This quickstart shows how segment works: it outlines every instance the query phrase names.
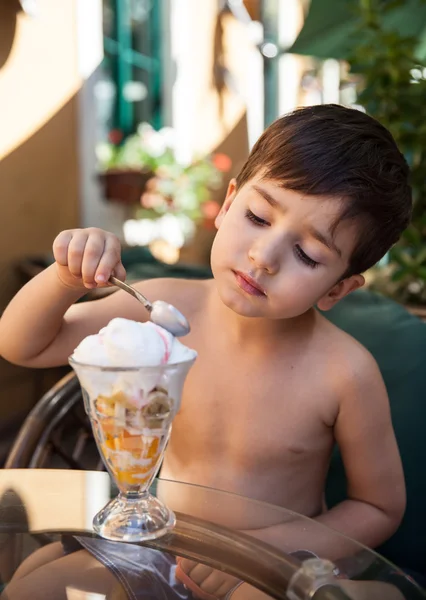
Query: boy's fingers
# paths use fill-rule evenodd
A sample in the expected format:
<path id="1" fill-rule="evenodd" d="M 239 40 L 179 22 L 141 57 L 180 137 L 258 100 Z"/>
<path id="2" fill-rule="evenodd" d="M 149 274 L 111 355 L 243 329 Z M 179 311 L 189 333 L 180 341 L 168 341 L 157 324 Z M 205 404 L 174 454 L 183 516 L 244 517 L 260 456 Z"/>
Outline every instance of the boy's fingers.
<path id="1" fill-rule="evenodd" d="M 180 566 L 185 573 L 189 574 L 194 567 L 199 563 L 190 559 L 185 558 L 181 557 L 177 557 L 176 561 Z"/>
<path id="2" fill-rule="evenodd" d="M 222 584 L 218 579 L 217 573 L 212 572 L 201 582 L 197 582 L 197 586 L 198 584 L 204 592 L 215 596 L 216 597 L 220 597 L 219 591 Z"/>
<path id="3" fill-rule="evenodd" d="M 122 281 L 126 281 L 126 271 L 122 263 L 120 261 L 114 268 L 112 273 L 114 276 Z"/>
<path id="4" fill-rule="evenodd" d="M 84 251 L 82 263 L 82 278 L 85 284 L 95 284 L 95 275 L 102 256 L 104 252 L 105 244 L 105 239 L 102 235 L 91 234 L 88 239 Z"/>
<path id="5" fill-rule="evenodd" d="M 176 578 L 188 588 L 193 594 L 197 598 L 204 600 L 217 600 L 217 597 L 213 595 L 207 593 L 198 586 L 182 569 L 179 562 L 178 562 L 175 573 Z"/>
<path id="6" fill-rule="evenodd" d="M 96 271 L 95 278 L 96 283 L 101 284 L 106 284 L 111 276 L 113 270 L 121 264 L 121 249 L 118 240 L 113 236 L 108 236 L 105 242 L 105 246 L 103 254 L 100 260 Z"/>
<path id="7" fill-rule="evenodd" d="M 225 574 L 206 565 L 184 558 L 178 557 L 176 561 L 177 565 L 176 577 L 182 581 L 186 586 L 192 590 L 195 596 L 202 598 L 212 597 L 219 598 L 226 595 L 240 580 L 230 575 Z M 187 577 L 192 583 L 189 585 Z M 184 582 L 184 576 L 186 577 Z"/>
<path id="8" fill-rule="evenodd" d="M 213 571 L 200 585 L 205 592 L 212 594 L 220 598 L 224 596 L 238 584 L 242 581 L 237 578 L 219 571 Z"/>
<path id="9" fill-rule="evenodd" d="M 79 231 L 74 233 L 68 247 L 68 268 L 71 274 L 78 278 L 81 277 L 82 263 L 83 256 L 88 238 L 88 233 L 84 231 Z"/>
<path id="10" fill-rule="evenodd" d="M 55 239 L 52 246 L 54 257 L 56 262 L 63 266 L 68 266 L 68 247 L 73 235 L 73 230 L 68 230 L 60 233 Z"/>
<path id="11" fill-rule="evenodd" d="M 199 563 L 195 563 L 194 567 L 189 569 L 185 567 L 181 562 L 181 568 L 196 584 L 201 585 L 208 577 L 214 570 L 210 567 L 206 565 Z"/>

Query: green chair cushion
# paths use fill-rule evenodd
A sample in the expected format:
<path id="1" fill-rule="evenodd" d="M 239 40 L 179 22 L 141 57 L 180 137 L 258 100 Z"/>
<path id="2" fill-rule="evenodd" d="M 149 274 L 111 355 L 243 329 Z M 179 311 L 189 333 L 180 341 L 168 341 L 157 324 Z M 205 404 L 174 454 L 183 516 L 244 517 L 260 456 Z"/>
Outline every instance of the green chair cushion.
<path id="1" fill-rule="evenodd" d="M 212 277 L 211 269 L 208 267 L 194 265 L 180 264 L 169 265 L 159 261 L 155 258 L 147 247 L 132 247 L 130 248 L 124 248 L 122 252 L 122 261 L 127 273 L 127 279 L 135 281 L 140 280 L 164 277 L 170 277 L 190 279 L 204 279 Z"/>
<path id="2" fill-rule="evenodd" d="M 426 325 L 400 305 L 386 298 L 368 291 L 360 290 L 347 297 L 329 312 L 324 314 L 335 324 L 353 336 L 371 352 L 380 367 L 389 395 L 393 424 L 403 463 L 407 490 L 407 508 L 402 524 L 396 533 L 377 551 L 400 567 L 426 574 L 426 353 Z M 340 454 L 336 447 L 332 456 L 327 483 L 326 493 L 328 505 L 332 506 L 346 498 L 346 479 Z"/>

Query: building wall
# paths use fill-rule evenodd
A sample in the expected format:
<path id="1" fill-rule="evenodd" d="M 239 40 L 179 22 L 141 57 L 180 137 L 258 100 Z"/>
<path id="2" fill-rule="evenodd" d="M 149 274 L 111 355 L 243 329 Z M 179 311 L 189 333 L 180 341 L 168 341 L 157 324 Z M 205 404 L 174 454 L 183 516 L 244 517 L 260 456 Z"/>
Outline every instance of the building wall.
<path id="1" fill-rule="evenodd" d="M 258 51 L 253 49 L 246 26 L 238 22 L 230 14 L 218 21 L 217 14 L 217 0 L 170 0 L 170 26 L 171 30 L 170 59 L 175 68 L 170 79 L 170 105 L 171 125 L 176 129 L 183 158 L 188 159 L 214 151 L 225 152 L 233 161 L 232 176 L 238 171 L 248 154 L 249 146 L 249 119 L 247 113 L 247 101 L 256 73 L 257 65 L 249 62 Z M 208 265 L 214 231 L 199 228 L 193 242 L 181 250 L 180 261 Z M 225 195 L 227 180 L 224 186 L 216 192 L 216 200 L 221 202 Z M 261 109 L 257 126 L 260 135 L 263 116 Z M 256 94 L 262 94 L 262 87 L 258 86 L 251 99 L 255 101 Z M 221 64 L 226 67 L 226 72 L 220 69 Z"/>
<path id="2" fill-rule="evenodd" d="M 171 124 L 177 129 L 182 146 L 182 153 L 186 158 L 198 153 L 210 152 L 223 144 L 246 115 L 248 84 L 253 77 L 253 69 L 246 68 L 252 51 L 246 26 L 237 22 L 232 16 L 226 16 L 219 21 L 217 17 L 217 0 L 171 0 L 171 39 L 170 47 L 171 59 L 175 67 L 170 88 L 171 104 Z M 247 129 L 240 149 L 242 155 L 247 154 Z M 227 68 L 225 73 L 221 68 L 221 64 Z"/>
<path id="3" fill-rule="evenodd" d="M 81 83 L 76 60 L 75 0 L 38 0 L 38 17 L 33 19 L 19 11 L 17 2 L 0 2 L 0 314 L 21 283 L 16 267 L 25 257 L 49 252 L 54 237 L 62 229 L 77 226 L 79 217 L 78 165 L 77 158 L 77 93 Z M 10 366 L 0 358 L 0 424 L 5 425 L 10 420 L 26 411 L 41 388 L 41 373 Z"/>
<path id="4" fill-rule="evenodd" d="M 77 226 L 97 225 L 118 232 L 121 214 L 117 208 L 103 204 L 95 176 L 96 166 L 94 157 L 96 104 L 94 98 L 97 65 L 102 57 L 101 0 L 38 0 L 38 17 L 32 18 L 18 11 L 18 2 L 11 0 L 0 5 L 0 314 L 22 283 L 17 267 L 24 258 L 50 252 L 53 239 L 60 230 Z M 183 151 L 192 155 L 217 149 L 231 155 L 235 173 L 248 153 L 246 101 L 249 94 L 248 79 L 253 77 L 253 68 L 246 70 L 251 51 L 245 28 L 230 17 L 219 24 L 216 19 L 217 0 L 163 0 L 169 7 L 170 39 L 164 45 L 170 54 L 168 67 L 169 79 L 164 88 L 169 97 L 167 122 L 179 130 Z M 58 373 L 23 369 L 10 365 L 0 358 L 0 433 L 15 419 L 19 421 L 46 388 L 58 377 Z M 201 232 L 194 248 L 185 255 L 188 261 L 207 263 L 213 232 Z M 215 59 L 218 42 L 231 75 L 231 86 L 220 87 Z M 218 25 L 222 28 L 219 40 Z"/>

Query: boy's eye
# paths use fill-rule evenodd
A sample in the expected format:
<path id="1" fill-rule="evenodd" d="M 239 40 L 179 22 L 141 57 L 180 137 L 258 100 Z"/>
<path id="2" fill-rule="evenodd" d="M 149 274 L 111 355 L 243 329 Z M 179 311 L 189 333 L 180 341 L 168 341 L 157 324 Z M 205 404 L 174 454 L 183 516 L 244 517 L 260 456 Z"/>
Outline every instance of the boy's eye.
<path id="1" fill-rule="evenodd" d="M 295 253 L 298 259 L 305 264 L 311 268 L 316 268 L 320 264 L 307 255 L 298 244 L 295 247 Z M 246 217 L 253 223 L 258 226 L 270 226 L 270 223 L 254 214 L 250 209 L 246 209 Z"/>
<path id="2" fill-rule="evenodd" d="M 311 258 L 303 251 L 299 245 L 295 245 L 295 252 L 298 259 L 308 266 L 314 269 L 314 268 L 318 267 L 319 263 Z"/>
<path id="3" fill-rule="evenodd" d="M 246 212 L 246 216 L 250 221 L 256 225 L 261 226 L 270 226 L 270 223 L 261 218 L 256 215 L 249 209 L 247 209 Z"/>

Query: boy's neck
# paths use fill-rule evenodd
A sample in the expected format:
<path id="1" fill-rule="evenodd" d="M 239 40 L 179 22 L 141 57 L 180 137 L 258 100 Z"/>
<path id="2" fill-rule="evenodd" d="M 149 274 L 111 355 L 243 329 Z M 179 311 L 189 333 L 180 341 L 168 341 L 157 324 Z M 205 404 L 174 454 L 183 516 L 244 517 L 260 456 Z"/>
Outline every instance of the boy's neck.
<path id="1" fill-rule="evenodd" d="M 219 295 L 213 279 L 210 287 L 209 308 L 210 318 L 212 323 L 223 330 L 225 327 L 229 337 L 236 342 L 244 341 L 245 344 L 250 343 L 265 343 L 269 344 L 278 341 L 282 341 L 284 336 L 288 339 L 294 337 L 300 338 L 311 333 L 317 321 L 318 315 L 316 310 L 312 308 L 303 314 L 294 318 L 284 319 L 271 319 L 265 318 L 245 317 L 238 314 L 224 304 Z"/>

